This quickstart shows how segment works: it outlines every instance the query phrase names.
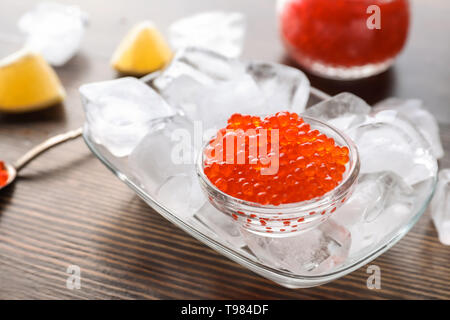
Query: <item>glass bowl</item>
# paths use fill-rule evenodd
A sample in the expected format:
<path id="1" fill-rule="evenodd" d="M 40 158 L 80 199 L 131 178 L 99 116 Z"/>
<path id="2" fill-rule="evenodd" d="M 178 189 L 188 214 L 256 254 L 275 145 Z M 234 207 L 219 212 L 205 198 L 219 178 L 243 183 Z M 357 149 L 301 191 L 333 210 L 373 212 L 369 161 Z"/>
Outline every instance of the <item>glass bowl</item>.
<path id="1" fill-rule="evenodd" d="M 316 227 L 321 223 L 327 220 L 350 196 L 357 180 L 360 168 L 360 162 L 356 145 L 349 137 L 334 127 L 322 121 L 306 116 L 301 116 L 311 127 L 334 139 L 337 145 L 346 146 L 349 150 L 349 161 L 346 166 L 342 181 L 332 190 L 320 197 L 305 201 L 278 205 L 265 205 L 236 198 L 218 189 L 209 179 L 204 172 L 204 152 L 200 152 L 196 162 L 196 170 L 202 188 L 211 204 L 247 231 L 261 235 L 275 237 L 284 237 L 294 235 Z M 202 150 L 208 145 L 207 141 Z"/>
<path id="2" fill-rule="evenodd" d="M 85 142 L 94 155 L 123 182 L 129 187 L 131 192 L 139 197 L 152 208 L 148 214 L 159 214 L 179 228 L 215 251 L 248 269 L 287 288 L 306 288 L 321 285 L 333 281 L 350 273 L 368 264 L 396 244 L 414 225 L 424 213 L 433 194 L 437 179 L 437 170 L 433 170 L 432 174 L 429 179 L 413 186 L 414 191 L 412 200 L 403 220 L 389 225 L 381 231 L 373 242 L 369 243 L 357 239 L 351 243 L 357 243 L 362 247 L 357 250 L 350 249 L 349 254 L 341 264 L 333 265 L 317 274 L 313 274 L 306 272 L 292 272 L 280 267 L 270 265 L 260 260 L 248 247 L 240 235 L 229 233 L 229 237 L 225 238 L 221 232 L 211 224 L 204 223 L 197 214 L 189 218 L 170 208 L 169 203 L 154 190 L 150 190 L 144 187 L 143 177 L 135 174 L 131 167 L 127 158 L 114 156 L 107 148 L 97 143 L 91 133 L 88 122 L 86 123 L 83 135 Z M 327 94 L 315 88 L 311 88 L 308 104 L 310 106 L 329 98 Z M 336 223 L 331 224 L 333 233 L 342 229 L 351 231 L 351 221 L 340 221 L 340 229 L 335 228 Z M 150 85 L 159 73 L 152 73 L 141 80 Z M 335 220 L 332 214 L 332 218 L 311 231 L 322 228 Z M 206 201 L 204 206 L 212 210 L 217 211 L 210 202 Z M 180 196 L 178 200 L 184 204 L 190 200 Z M 403 200 L 395 195 L 393 199 L 394 204 Z M 231 222 L 229 218 L 223 214 L 219 216 L 227 222 Z M 270 240 L 277 240 L 277 238 L 259 237 Z M 279 69 L 289 67 L 278 65 Z M 329 261 L 335 257 L 331 256 L 325 261 Z M 266 113 L 270 110 L 262 110 L 262 113 Z M 290 240 L 295 238 L 289 237 L 284 240 Z M 235 227 L 234 223 L 228 224 Z M 193 168 L 193 174 L 197 170 Z M 331 236 L 327 232 L 326 237 Z M 228 227 L 227 223 L 223 227 Z"/>

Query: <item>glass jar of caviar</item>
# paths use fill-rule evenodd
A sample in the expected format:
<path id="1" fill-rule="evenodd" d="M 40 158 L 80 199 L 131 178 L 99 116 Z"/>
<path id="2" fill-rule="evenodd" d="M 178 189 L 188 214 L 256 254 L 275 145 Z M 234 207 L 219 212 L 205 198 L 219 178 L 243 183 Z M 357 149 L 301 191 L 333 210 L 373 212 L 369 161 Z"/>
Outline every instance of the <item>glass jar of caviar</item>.
<path id="1" fill-rule="evenodd" d="M 278 0 L 277 9 L 281 39 L 290 56 L 305 69 L 320 76 L 338 79 L 355 79 L 369 76 L 382 72 L 388 68 L 405 45 L 409 27 L 409 4 L 407 0 Z"/>

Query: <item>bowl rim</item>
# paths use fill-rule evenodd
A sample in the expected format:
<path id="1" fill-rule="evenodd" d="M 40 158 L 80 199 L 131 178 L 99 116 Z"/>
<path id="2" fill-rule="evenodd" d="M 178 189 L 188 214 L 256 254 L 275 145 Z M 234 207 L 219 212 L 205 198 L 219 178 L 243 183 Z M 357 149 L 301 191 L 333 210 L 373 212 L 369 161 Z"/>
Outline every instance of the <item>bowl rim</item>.
<path id="1" fill-rule="evenodd" d="M 213 190 L 216 194 L 220 195 L 240 208 L 251 212 L 256 211 L 260 214 L 264 214 L 268 216 L 274 215 L 275 216 L 279 215 L 281 211 L 284 213 L 292 213 L 300 211 L 315 211 L 314 209 L 325 206 L 337 201 L 347 193 L 357 180 L 360 169 L 360 159 L 357 146 L 349 136 L 334 126 L 326 122 L 310 116 L 299 114 L 299 116 L 312 126 L 312 122 L 329 128 L 343 140 L 349 149 L 350 167 L 346 170 L 347 174 L 336 187 L 323 195 L 315 198 L 299 202 L 276 205 L 266 205 L 237 198 L 226 193 L 217 188 L 209 179 L 204 172 L 204 149 L 209 144 L 210 139 L 203 143 L 202 147 L 196 158 L 196 171 L 197 175 L 200 179 L 202 184 Z"/>

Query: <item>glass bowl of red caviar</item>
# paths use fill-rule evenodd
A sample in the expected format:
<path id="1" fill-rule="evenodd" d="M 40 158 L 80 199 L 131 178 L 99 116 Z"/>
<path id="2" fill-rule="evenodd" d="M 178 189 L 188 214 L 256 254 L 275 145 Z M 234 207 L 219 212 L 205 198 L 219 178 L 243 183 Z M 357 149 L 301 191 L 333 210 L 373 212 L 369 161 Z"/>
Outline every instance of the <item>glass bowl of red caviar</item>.
<path id="1" fill-rule="evenodd" d="M 383 72 L 393 63 L 395 58 L 402 50 L 406 42 L 410 23 L 409 0 L 278 0 L 277 6 L 280 36 L 288 53 L 297 63 L 310 72 L 327 78 L 338 79 L 356 79 L 370 76 Z"/>
<path id="2" fill-rule="evenodd" d="M 310 133 L 309 139 L 315 139 L 313 144 L 319 148 L 311 155 L 311 150 L 303 149 L 293 150 L 291 156 L 296 159 L 284 163 L 286 153 L 285 149 L 296 139 L 289 139 L 288 129 L 279 128 L 279 151 L 273 155 L 278 161 L 278 171 L 264 175 L 260 172 L 261 181 L 252 180 L 250 186 L 244 180 L 250 181 L 242 171 L 242 163 L 237 162 L 237 155 L 230 163 L 226 163 L 227 151 L 222 156 L 225 161 L 219 161 L 215 172 L 215 176 L 210 173 L 215 163 L 211 163 L 211 146 L 218 141 L 226 141 L 227 134 L 237 131 L 230 122 L 235 115 L 231 117 L 226 128 L 219 130 L 217 134 L 205 144 L 197 159 L 196 170 L 202 188 L 211 204 L 235 222 L 248 231 L 265 236 L 282 237 L 293 235 L 316 227 L 327 219 L 349 198 L 356 183 L 359 174 L 360 164 L 357 148 L 353 141 L 346 135 L 334 127 L 322 121 L 306 116 L 299 116 L 293 113 L 283 112 L 263 119 L 258 117 L 242 116 L 247 120 L 238 120 L 237 124 L 243 121 L 256 121 L 255 128 L 262 128 L 261 121 L 275 118 L 288 116 L 291 122 L 299 128 L 297 135 L 307 139 L 303 131 Z M 338 178 L 330 185 L 316 193 L 306 186 L 310 178 L 304 174 L 308 168 L 308 162 L 304 167 L 304 172 L 299 174 L 297 181 L 290 181 L 290 172 L 297 172 L 299 163 L 303 163 L 304 158 L 311 159 L 319 154 L 317 150 L 322 150 L 319 141 L 326 146 L 326 141 L 331 142 L 328 147 L 332 152 L 341 150 L 345 150 L 345 164 L 342 169 L 337 171 Z M 325 149 L 323 161 L 317 169 L 315 174 L 325 181 L 329 175 L 323 173 L 333 169 L 336 165 L 336 158 L 328 157 Z M 256 189 L 265 187 L 263 192 L 256 193 Z M 228 187 L 221 181 L 226 176 Z M 308 141 L 300 145 L 311 147 Z M 244 165 L 252 166 L 251 160 Z M 244 142 L 249 145 L 251 137 Z M 286 143 L 283 150 L 283 142 L 287 140 L 291 140 Z M 309 190 L 305 194 L 298 190 Z M 247 187 L 249 192 L 246 197 L 245 191 Z M 235 172 L 238 176 L 226 173 Z M 235 188 L 230 187 L 231 180 Z M 330 166 L 327 170 L 327 160 Z M 278 189 L 278 195 L 273 191 Z M 282 184 L 286 186 L 278 187 Z"/>

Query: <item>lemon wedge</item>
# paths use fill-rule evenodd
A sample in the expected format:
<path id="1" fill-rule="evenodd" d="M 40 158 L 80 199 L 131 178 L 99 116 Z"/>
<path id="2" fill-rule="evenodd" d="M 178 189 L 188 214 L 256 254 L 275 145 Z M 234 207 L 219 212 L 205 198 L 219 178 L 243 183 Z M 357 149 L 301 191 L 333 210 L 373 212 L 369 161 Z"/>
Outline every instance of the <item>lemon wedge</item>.
<path id="1" fill-rule="evenodd" d="M 33 111 L 51 106 L 62 101 L 65 97 L 65 91 L 61 84 L 59 79 L 54 71 L 40 54 L 24 49 L 0 60 L 0 111 L 14 113 Z"/>
<path id="2" fill-rule="evenodd" d="M 113 68 L 122 73 L 136 75 L 143 75 L 160 69 L 170 62 L 173 53 L 162 35 L 150 21 L 144 21 L 133 27 L 121 42 L 114 53 L 111 62 Z"/>

